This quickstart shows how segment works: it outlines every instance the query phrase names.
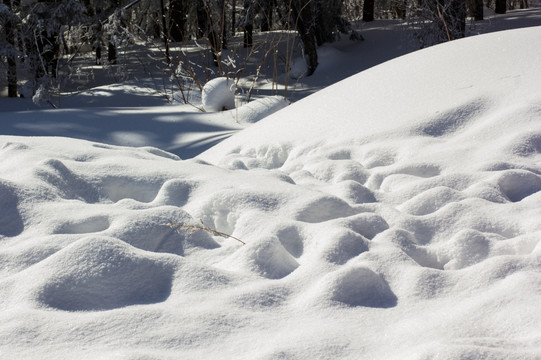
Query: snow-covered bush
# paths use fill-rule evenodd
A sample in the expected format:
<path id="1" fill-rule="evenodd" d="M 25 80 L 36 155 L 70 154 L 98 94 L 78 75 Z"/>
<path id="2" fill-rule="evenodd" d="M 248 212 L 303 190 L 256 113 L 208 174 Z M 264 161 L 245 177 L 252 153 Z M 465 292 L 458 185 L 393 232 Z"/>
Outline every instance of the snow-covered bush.
<path id="1" fill-rule="evenodd" d="M 218 111 L 227 110 L 235 108 L 235 84 L 233 80 L 222 77 L 209 80 L 203 88 L 202 95 L 202 102 L 203 106 L 206 111 Z"/>

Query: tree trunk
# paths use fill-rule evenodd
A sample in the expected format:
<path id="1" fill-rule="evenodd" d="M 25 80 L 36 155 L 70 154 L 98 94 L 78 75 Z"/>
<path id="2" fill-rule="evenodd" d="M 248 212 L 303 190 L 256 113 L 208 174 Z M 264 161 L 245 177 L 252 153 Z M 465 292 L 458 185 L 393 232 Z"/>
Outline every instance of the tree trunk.
<path id="1" fill-rule="evenodd" d="M 247 24 L 244 26 L 243 33 L 243 47 L 245 48 L 252 47 L 253 45 L 253 25 L 251 24 Z"/>
<path id="2" fill-rule="evenodd" d="M 251 1 L 244 0 L 244 14 L 245 18 L 244 21 L 245 23 L 243 29 L 243 44 L 244 48 L 252 47 L 253 43 L 253 14 L 252 16 L 253 9 L 250 9 L 253 5 Z"/>
<path id="3" fill-rule="evenodd" d="M 108 45 L 108 60 L 110 64 L 115 65 L 117 64 L 117 51 L 116 46 L 113 42 L 109 41 L 107 45 Z M 111 1 L 113 9 L 119 9 L 121 4 L 121 0 L 115 0 Z M 162 19 L 164 16 L 163 11 L 162 13 Z M 168 52 L 168 48 L 166 48 L 166 52 Z M 162 1 L 162 6 L 163 4 L 163 0 Z M 164 31 L 165 33 L 165 29 L 164 27 Z"/>
<path id="4" fill-rule="evenodd" d="M 208 12 L 206 8 L 206 4 L 203 0 L 199 0 L 197 3 L 197 9 L 196 7 L 197 15 L 197 23 L 198 27 L 197 31 L 197 38 L 202 38 L 206 36 L 207 32 L 209 29 L 209 16 Z"/>
<path id="5" fill-rule="evenodd" d="M 362 20 L 366 22 L 370 22 L 374 20 L 374 0 L 364 0 L 363 9 L 363 16 Z"/>
<path id="6" fill-rule="evenodd" d="M 446 33 L 447 40 L 451 41 L 465 36 L 466 18 L 466 5 L 465 0 L 438 0 L 436 7 L 437 14 L 441 21 L 442 31 Z"/>
<path id="7" fill-rule="evenodd" d="M 308 67 L 307 76 L 311 76 L 315 71 L 318 65 L 318 59 L 315 36 L 311 24 L 311 10 L 310 6 L 311 0 L 297 0 L 293 2 L 293 7 L 292 9 L 296 27 L 303 43 L 304 50 L 305 54 L 308 58 Z"/>
<path id="8" fill-rule="evenodd" d="M 174 42 L 182 42 L 184 39 L 184 32 L 186 20 L 186 15 L 185 2 L 182 0 L 172 0 L 170 3 L 170 30 L 169 32 L 170 40 Z"/>
<path id="9" fill-rule="evenodd" d="M 11 21 L 6 22 L 6 29 L 7 40 L 9 44 L 13 47 L 12 53 L 8 55 L 7 59 L 8 63 L 7 75 L 8 89 L 8 97 L 14 98 L 18 96 L 17 82 L 17 71 L 15 53 L 14 55 L 15 47 L 15 30 L 13 25 Z"/>
<path id="10" fill-rule="evenodd" d="M 226 49 L 227 49 L 227 14 L 226 9 L 227 11 L 225 0 L 220 0 L 221 2 L 221 7 L 220 26 L 221 46 L 221 50 Z"/>
<path id="11" fill-rule="evenodd" d="M 166 60 L 169 66 L 171 63 L 170 51 L 169 44 L 169 40 L 167 35 L 167 31 L 166 18 L 164 1 L 160 0 L 160 6 L 162 25 L 163 39 L 165 48 L 165 52 Z M 116 49 L 113 50 L 115 50 L 114 58 L 115 64 L 116 62 Z M 111 49 L 111 45 L 109 42 L 109 49 Z"/>
<path id="12" fill-rule="evenodd" d="M 392 8 L 394 16 L 399 19 L 404 19 L 406 18 L 407 0 L 395 0 L 393 4 Z"/>
<path id="13" fill-rule="evenodd" d="M 235 36 L 236 30 L 236 0 L 232 0 L 232 4 L 231 21 L 231 26 L 232 36 Z"/>
<path id="14" fill-rule="evenodd" d="M 453 39 L 461 38 L 465 37 L 466 33 L 466 18 L 467 14 L 466 5 L 466 0 L 451 0 L 451 14 L 454 18 L 454 22 L 455 32 Z"/>
<path id="15" fill-rule="evenodd" d="M 211 50 L 213 58 L 213 65 L 219 67 L 219 63 L 220 59 L 219 59 L 218 55 L 220 51 L 219 49 L 219 45 L 220 43 L 218 34 L 212 29 L 208 34 L 208 38 L 211 48 Z"/>
<path id="16" fill-rule="evenodd" d="M 115 45 L 111 42 L 109 42 L 108 45 L 108 60 L 111 65 L 115 65 L 117 62 L 117 56 L 116 49 Z"/>
<path id="17" fill-rule="evenodd" d="M 273 15 L 274 4 L 275 0 L 267 0 L 263 3 L 262 7 L 263 17 L 261 24 L 261 31 L 264 32 L 270 31 L 272 29 Z"/>
<path id="18" fill-rule="evenodd" d="M 481 21 L 484 19 L 483 8 L 483 0 L 474 0 L 474 9 L 473 14 L 475 21 Z"/>
<path id="19" fill-rule="evenodd" d="M 507 1 L 505 0 L 496 0 L 495 3 L 495 13 L 500 14 L 505 14 L 507 9 Z"/>

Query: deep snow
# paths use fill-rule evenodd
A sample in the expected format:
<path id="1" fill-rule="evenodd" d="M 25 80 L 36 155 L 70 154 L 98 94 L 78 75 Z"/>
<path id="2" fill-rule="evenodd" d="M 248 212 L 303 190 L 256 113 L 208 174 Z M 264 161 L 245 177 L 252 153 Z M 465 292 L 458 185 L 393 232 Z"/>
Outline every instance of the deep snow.
<path id="1" fill-rule="evenodd" d="M 541 26 L 477 36 L 419 51 L 379 65 L 318 92 L 248 127 L 188 161 L 154 147 L 121 147 L 100 142 L 61 137 L 0 136 L 0 357 L 23 359 L 205 359 L 538 359 L 541 355 L 541 220 Z M 208 232 L 178 233 L 164 224 L 175 222 L 196 225 L 203 224 L 243 240 L 247 245 Z M 144 112 L 128 109 L 121 121 L 144 120 Z M 21 113 L 3 113 L 1 120 L 17 126 L 10 118 Z M 74 111 L 48 112 L 51 120 Z M 225 114 L 204 114 L 209 124 Z M 162 119 L 164 124 L 175 116 L 165 113 Z"/>

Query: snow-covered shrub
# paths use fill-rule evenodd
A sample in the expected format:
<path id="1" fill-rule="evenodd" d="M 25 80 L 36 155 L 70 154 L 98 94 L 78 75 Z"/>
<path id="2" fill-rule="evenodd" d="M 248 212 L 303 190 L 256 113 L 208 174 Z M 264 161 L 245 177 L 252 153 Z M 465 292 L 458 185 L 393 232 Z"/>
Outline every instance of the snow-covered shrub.
<path id="1" fill-rule="evenodd" d="M 227 110 L 235 108 L 235 84 L 233 80 L 222 77 L 209 80 L 203 88 L 202 95 L 202 102 L 203 106 L 206 111 L 218 111 Z"/>

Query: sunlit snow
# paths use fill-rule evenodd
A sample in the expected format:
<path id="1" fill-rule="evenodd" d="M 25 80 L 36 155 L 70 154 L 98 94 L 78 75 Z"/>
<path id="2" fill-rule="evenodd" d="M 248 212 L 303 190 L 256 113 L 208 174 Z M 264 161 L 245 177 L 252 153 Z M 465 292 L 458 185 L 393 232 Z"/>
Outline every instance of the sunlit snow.
<path id="1" fill-rule="evenodd" d="M 3 111 L 0 117 L 0 140 L 0 359 L 539 359 L 541 355 L 541 39 L 540 26 L 475 36 L 415 52 L 375 66 L 290 105 L 277 98 L 262 98 L 237 109 L 217 113 L 177 112 L 178 106 L 114 108 Z M 177 232 L 166 224 L 173 223 L 207 227 L 242 240 L 245 244 L 209 231 Z"/>

